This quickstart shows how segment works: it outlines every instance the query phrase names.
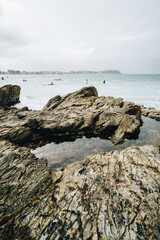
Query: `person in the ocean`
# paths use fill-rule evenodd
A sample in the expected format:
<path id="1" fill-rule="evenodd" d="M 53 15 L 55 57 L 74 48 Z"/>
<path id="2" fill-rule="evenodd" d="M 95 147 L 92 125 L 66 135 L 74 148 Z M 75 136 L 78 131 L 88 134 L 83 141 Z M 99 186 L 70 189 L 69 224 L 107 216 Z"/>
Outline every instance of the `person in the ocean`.
<path id="1" fill-rule="evenodd" d="M 105 83 L 105 80 L 102 82 Z"/>
<path id="2" fill-rule="evenodd" d="M 4 80 L 4 77 L 0 78 L 3 80 Z"/>
<path id="3" fill-rule="evenodd" d="M 52 81 L 49 85 L 54 85 Z"/>
<path id="4" fill-rule="evenodd" d="M 86 79 L 86 84 L 88 84 L 88 79 Z"/>

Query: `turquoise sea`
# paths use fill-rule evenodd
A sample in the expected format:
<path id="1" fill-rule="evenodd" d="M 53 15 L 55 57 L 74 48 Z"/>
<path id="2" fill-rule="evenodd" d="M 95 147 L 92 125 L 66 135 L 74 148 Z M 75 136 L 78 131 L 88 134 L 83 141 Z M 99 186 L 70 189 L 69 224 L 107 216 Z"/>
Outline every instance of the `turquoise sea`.
<path id="1" fill-rule="evenodd" d="M 149 75 L 109 74 L 68 74 L 58 75 L 54 74 L 50 75 L 46 75 L 3 75 L 4 80 L 0 80 L 0 87 L 7 84 L 16 84 L 21 86 L 21 95 L 20 97 L 21 103 L 16 106 L 19 107 L 27 106 L 31 109 L 39 110 L 42 109 L 49 99 L 57 95 L 64 95 L 86 86 L 94 86 L 97 88 L 99 96 L 103 95 L 108 96 L 121 97 L 125 100 L 146 106 L 153 107 L 160 110 L 160 75 Z M 55 168 L 63 166 L 82 159 L 87 155 L 102 152 L 106 152 L 118 149 L 122 149 L 134 145 L 151 145 L 160 146 L 160 122 L 154 120 L 149 118 L 143 117 L 143 125 L 141 128 L 140 134 L 138 139 L 125 141 L 121 146 L 113 146 L 109 140 L 97 138 L 84 138 L 78 139 L 73 142 L 65 142 L 58 144 L 54 143 L 50 143 L 42 147 L 40 147 L 31 151 L 38 157 L 45 157 L 48 161 L 49 168 Z M 61 81 L 54 80 L 61 78 Z M 88 79 L 88 84 L 86 84 L 86 79 Z M 49 85 L 52 81 L 54 85 Z M 104 79 L 106 83 L 103 83 Z"/>
<path id="2" fill-rule="evenodd" d="M 87 86 L 86 79 L 88 79 L 88 86 L 94 86 L 97 88 L 99 96 L 103 95 L 106 96 L 122 97 L 125 100 L 129 101 L 146 106 L 153 107 L 160 110 L 160 75 L 144 74 L 79 74 L 65 74 L 61 75 L 51 74 L 47 74 L 45 75 L 1 75 L 0 76 L 0 87 L 7 84 L 16 84 L 21 86 L 21 98 L 20 96 L 21 103 L 19 107 L 23 106 L 27 106 L 31 109 L 35 109 L 40 110 L 47 103 L 49 99 L 56 95 L 63 95 L 77 90 L 83 87 Z M 58 79 L 61 78 L 61 81 L 57 81 L 54 79 Z M 54 85 L 48 85 L 53 81 Z M 4 80 L 1 80 L 2 76 L 4 77 Z M 105 79 L 106 83 L 102 84 Z M 23 81 L 23 79 L 26 80 L 28 81 Z"/>

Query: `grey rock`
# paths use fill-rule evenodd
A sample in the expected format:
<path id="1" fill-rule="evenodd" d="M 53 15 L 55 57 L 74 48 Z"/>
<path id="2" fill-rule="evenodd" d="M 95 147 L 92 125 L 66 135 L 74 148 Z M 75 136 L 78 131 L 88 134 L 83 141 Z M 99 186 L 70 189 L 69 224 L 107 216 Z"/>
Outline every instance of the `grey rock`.
<path id="1" fill-rule="evenodd" d="M 131 138 L 137 136 L 140 128 L 141 122 L 141 110 L 139 106 L 132 103 L 127 102 L 123 102 L 123 98 L 103 97 L 98 97 L 97 90 L 93 87 L 88 87 L 67 95 L 63 97 L 57 96 L 50 100 L 46 106 L 41 110 L 41 115 L 46 117 L 46 121 L 43 122 L 42 126 L 44 134 L 49 136 L 61 134 L 65 136 L 65 134 L 73 136 L 75 135 L 82 135 L 87 134 L 93 136 L 99 136 L 103 138 L 111 138 L 114 144 L 117 144 L 124 141 L 125 138 Z M 51 119 L 55 119 L 52 122 Z"/>
<path id="2" fill-rule="evenodd" d="M 142 113 L 144 116 L 152 118 L 158 121 L 160 121 L 160 110 L 156 110 L 155 108 L 141 106 Z"/>
<path id="3" fill-rule="evenodd" d="M 124 150 L 120 150 L 89 156 L 80 162 L 75 163 L 62 169 L 54 170 L 47 170 L 46 159 L 37 159 L 26 147 L 18 147 L 1 140 L 0 145 L 1 152 L 0 160 L 0 239 L 4 240 L 13 239 L 13 240 L 30 239 L 34 240 L 51 239 L 57 240 L 64 239 L 85 240 L 106 239 L 115 240 L 119 239 L 123 240 L 130 239 L 134 240 L 139 239 L 153 239 L 158 240 L 160 235 L 158 224 L 159 218 L 158 207 L 159 209 L 160 159 L 159 149 L 151 146 L 137 147 L 131 147 Z"/>
<path id="4" fill-rule="evenodd" d="M 129 102 L 124 102 L 122 98 L 104 97 L 98 97 L 97 90 L 93 87 L 87 87 L 75 92 L 64 96 L 57 96 L 51 99 L 41 111 L 32 111 L 25 108 L 21 109 L 11 108 L 7 112 L 0 108 L 1 119 L 0 126 L 0 139 L 8 139 L 12 142 L 21 145 L 28 143 L 36 144 L 41 141 L 62 141 L 69 138 L 75 139 L 75 138 L 83 136 L 98 136 L 105 139 L 110 139 L 115 144 L 123 142 L 126 138 L 130 139 L 137 138 L 140 128 L 142 122 L 141 117 L 141 110 L 139 106 Z"/>
<path id="5" fill-rule="evenodd" d="M 0 88 L 0 106 L 3 106 L 4 107 L 13 105 L 17 103 L 19 103 L 20 91 L 20 86 L 16 85 L 6 85 Z"/>
<path id="6" fill-rule="evenodd" d="M 137 147 L 131 147 L 124 150 L 118 150 L 86 157 L 84 160 L 72 164 L 61 169 L 49 170 L 47 166 L 47 161 L 43 158 L 39 159 L 26 147 L 21 147 L 12 143 L 18 144 L 22 146 L 27 143 L 34 144 L 45 139 L 54 139 L 67 136 L 72 137 L 81 136 L 87 134 L 111 139 L 114 144 L 122 142 L 127 138 L 137 137 L 141 123 L 141 110 L 139 106 L 129 102 L 124 102 L 122 98 L 104 97 L 98 97 L 97 90 L 93 87 L 88 87 L 64 96 L 57 96 L 50 100 L 46 106 L 40 111 L 32 111 L 25 107 L 21 109 L 11 108 L 6 109 L 0 107 L 0 224 L 0 239 L 5 240 L 41 240 L 48 239 L 60 240 L 64 239 L 85 240 L 107 239 L 114 240 L 159 239 L 159 215 L 158 210 L 159 206 L 160 162 L 160 149 L 151 146 Z"/>
<path id="7" fill-rule="evenodd" d="M 28 141 L 33 141 L 34 132 L 38 130 L 37 129 L 41 120 L 39 119 L 41 119 L 37 111 L 29 111 L 25 109 L 23 109 L 9 108 L 7 111 L 2 108 L 0 108 L 0 139 L 6 139 L 12 142 L 17 144 L 22 145 Z"/>

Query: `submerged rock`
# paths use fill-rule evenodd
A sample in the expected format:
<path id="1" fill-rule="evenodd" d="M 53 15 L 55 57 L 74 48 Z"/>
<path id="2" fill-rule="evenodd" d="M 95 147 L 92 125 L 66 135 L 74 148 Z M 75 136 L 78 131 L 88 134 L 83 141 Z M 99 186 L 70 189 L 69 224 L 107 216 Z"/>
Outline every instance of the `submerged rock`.
<path id="1" fill-rule="evenodd" d="M 159 195 L 160 173 L 159 169 L 160 159 L 159 149 L 150 146 L 138 147 L 131 147 L 121 151 L 120 150 L 89 156 L 82 161 L 70 165 L 65 168 L 57 170 L 47 170 L 46 159 L 37 159 L 34 154 L 31 154 L 30 150 L 24 147 L 18 147 L 1 140 L 0 145 L 1 152 L 0 159 L 0 239 L 5 240 L 11 239 L 16 240 L 21 240 L 36 239 L 34 240 L 53 239 L 57 240 L 64 239 L 84 240 L 107 239 L 113 240 L 122 239 L 153 239 L 158 240 L 160 234 L 158 226 L 159 217 L 158 213 L 159 201 Z"/>
<path id="2" fill-rule="evenodd" d="M 20 86 L 16 85 L 6 85 L 0 88 L 0 106 L 6 107 L 4 106 L 9 106 L 19 103 L 20 91 Z"/>

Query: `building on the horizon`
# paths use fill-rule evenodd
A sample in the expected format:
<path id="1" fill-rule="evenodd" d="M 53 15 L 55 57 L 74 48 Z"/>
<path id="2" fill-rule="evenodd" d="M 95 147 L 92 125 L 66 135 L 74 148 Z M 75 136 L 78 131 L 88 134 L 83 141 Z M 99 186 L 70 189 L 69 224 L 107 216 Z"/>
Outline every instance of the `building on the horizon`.
<path id="1" fill-rule="evenodd" d="M 8 74 L 20 74 L 20 71 L 16 70 L 17 71 L 13 70 L 8 70 Z"/>
<path id="2" fill-rule="evenodd" d="M 104 70 L 100 71 L 88 70 L 80 70 L 64 72 L 62 71 L 26 71 L 22 70 L 24 71 L 14 70 L 9 70 L 6 72 L 0 70 L 0 74 L 32 74 L 36 75 L 39 74 L 61 74 L 59 75 L 66 74 L 99 74 L 97 73 L 104 74 L 120 74 L 122 73 L 118 70 Z"/>

